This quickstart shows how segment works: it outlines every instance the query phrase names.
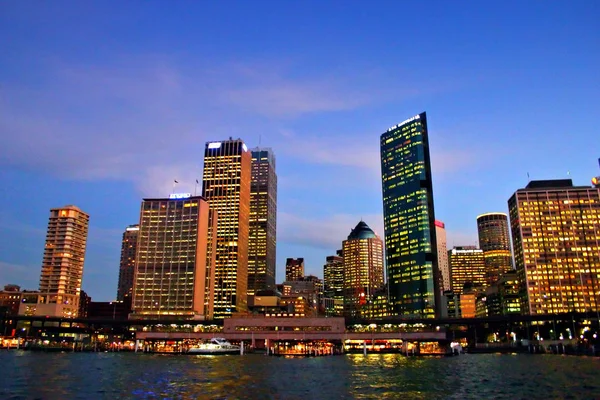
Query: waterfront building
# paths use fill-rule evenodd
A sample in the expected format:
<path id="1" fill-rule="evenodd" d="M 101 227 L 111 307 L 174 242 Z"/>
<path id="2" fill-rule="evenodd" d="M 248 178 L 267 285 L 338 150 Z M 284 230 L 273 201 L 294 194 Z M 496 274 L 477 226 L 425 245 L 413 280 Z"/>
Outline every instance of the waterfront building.
<path id="1" fill-rule="evenodd" d="M 301 280 L 304 276 L 305 271 L 304 262 L 304 258 L 286 258 L 286 281 L 297 281 Z"/>
<path id="2" fill-rule="evenodd" d="M 337 250 L 336 255 L 326 256 L 326 262 L 323 268 L 324 284 L 324 291 L 325 297 L 342 300 L 343 302 L 344 269 L 343 254 L 342 250 Z"/>
<path id="3" fill-rule="evenodd" d="M 389 309 L 388 295 L 387 290 L 387 286 L 372 295 L 370 306 L 361 308 L 360 313 L 360 317 L 366 319 L 372 320 L 373 319 L 379 319 L 384 318 L 390 316 Z"/>
<path id="4" fill-rule="evenodd" d="M 91 298 L 86 292 L 82 290 L 80 294 L 80 298 L 78 316 L 80 318 L 87 318 L 88 316 L 88 312 L 89 306 L 91 302 Z"/>
<path id="5" fill-rule="evenodd" d="M 460 295 L 459 294 L 460 300 L 459 306 L 460 310 L 460 318 L 475 318 L 477 309 L 476 310 L 477 298 L 479 292 L 469 284 L 467 284 Z"/>
<path id="6" fill-rule="evenodd" d="M 117 294 L 117 301 L 123 301 L 124 297 L 127 296 L 131 297 L 133 288 L 135 268 L 135 261 L 137 246 L 137 241 L 139 230 L 139 225 L 135 224 L 127 227 L 122 236 L 122 241 L 120 261 L 119 276 Z"/>
<path id="7" fill-rule="evenodd" d="M 68 205 L 61 208 L 50 209 L 50 214 L 47 231 L 39 287 L 40 294 L 34 315 L 42 315 L 72 318 L 77 317 L 82 280 L 89 224 L 89 215 L 74 205 Z"/>
<path id="8" fill-rule="evenodd" d="M 433 317 L 437 314 L 436 301 L 440 296 L 439 287 L 439 272 L 437 264 L 437 249 L 433 194 L 428 133 L 426 114 L 422 113 L 388 129 L 381 137 L 381 162 L 386 260 L 389 291 L 390 311 L 393 316 L 418 317 Z"/>
<path id="9" fill-rule="evenodd" d="M 487 285 L 485 260 L 482 249 L 478 249 L 474 246 L 457 246 L 448 252 L 451 276 L 452 291 L 459 295 L 463 293 L 463 289 L 466 284 L 472 285 L 474 287 L 484 289 Z"/>
<path id="10" fill-rule="evenodd" d="M 487 213 L 477 216 L 477 222 L 479 241 L 479 248 L 483 251 L 485 260 L 486 270 L 486 280 L 488 285 L 491 285 L 498 281 L 502 275 L 513 271 L 512 254 L 510 244 L 508 217 L 505 213 Z"/>
<path id="11" fill-rule="evenodd" d="M 218 213 L 218 221 L 216 235 L 211 236 L 210 240 L 215 242 L 216 259 L 215 272 L 214 318 L 219 319 L 229 317 L 234 313 L 245 312 L 247 308 L 249 224 L 250 216 L 251 155 L 242 139 L 230 140 L 219 142 L 208 142 L 205 147 L 202 196 L 207 200 L 211 208 Z"/>
<path id="12" fill-rule="evenodd" d="M 275 156 L 271 148 L 256 148 L 251 150 L 252 157 L 251 190 L 249 232 L 248 257 L 248 295 L 252 295 L 258 290 L 275 289 L 276 257 L 276 229 L 277 207 L 277 181 Z"/>
<path id="13" fill-rule="evenodd" d="M 216 230 L 217 218 L 216 213 L 203 197 L 186 194 L 173 194 L 168 198 L 143 199 L 141 206 L 132 307 L 132 318 L 147 319 L 211 319 L 213 312 L 215 261 L 214 242 L 209 242 L 209 232 Z"/>
<path id="14" fill-rule="evenodd" d="M 317 277 L 310 275 L 294 281 L 287 281 L 283 283 L 282 294 L 285 298 L 300 297 L 306 300 L 303 304 L 306 303 L 307 310 L 310 307 L 310 312 L 315 315 L 318 313 L 319 307 L 321 302 L 323 286 L 322 281 Z"/>
<path id="15" fill-rule="evenodd" d="M 460 318 L 460 295 L 456 294 L 450 290 L 444 292 L 442 297 L 443 305 L 441 312 L 442 318 Z"/>
<path id="16" fill-rule="evenodd" d="M 443 222 L 436 220 L 435 224 L 437 247 L 437 254 L 438 266 L 439 274 L 441 279 L 440 286 L 439 290 L 443 292 L 446 291 L 451 290 L 450 274 L 450 270 L 448 260 L 448 253 L 446 235 L 445 225 Z"/>
<path id="17" fill-rule="evenodd" d="M 326 297 L 321 300 L 321 308 L 324 315 L 328 317 L 341 316 L 343 315 L 343 299 L 333 298 L 328 298 Z"/>
<path id="18" fill-rule="evenodd" d="M 600 228 L 600 189 L 587 186 L 574 186 L 570 179 L 531 181 L 526 187 L 518 190 L 512 195 L 508 202 L 516 269 L 521 288 L 521 311 L 525 314 L 552 314 L 556 313 L 600 311 Z"/>
<path id="19" fill-rule="evenodd" d="M 121 301 L 101 302 L 89 302 L 87 309 L 87 317 L 91 319 L 114 320 L 127 320 L 131 309 L 131 296 L 125 296 L 125 300 Z"/>
<path id="20" fill-rule="evenodd" d="M 517 314 L 521 314 L 520 303 L 520 282 L 519 284 L 517 273 L 513 271 L 502 275 L 500 279 L 478 296 L 478 316 L 495 316 Z"/>
<path id="21" fill-rule="evenodd" d="M 362 308 L 372 308 L 375 294 L 384 288 L 383 242 L 364 221 L 360 221 L 351 232 L 343 244 L 344 282 L 343 286 L 344 314 L 350 317 L 356 317 L 360 315 Z"/>

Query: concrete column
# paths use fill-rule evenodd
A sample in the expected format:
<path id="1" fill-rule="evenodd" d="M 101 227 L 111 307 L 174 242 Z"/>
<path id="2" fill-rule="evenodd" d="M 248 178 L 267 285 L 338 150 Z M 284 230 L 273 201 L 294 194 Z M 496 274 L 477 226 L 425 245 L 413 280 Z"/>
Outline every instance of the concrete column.
<path id="1" fill-rule="evenodd" d="M 244 341 L 241 341 L 240 346 L 240 355 L 244 355 Z"/>
<path id="2" fill-rule="evenodd" d="M 366 340 L 363 340 L 363 355 L 365 356 L 367 355 L 367 351 Z"/>

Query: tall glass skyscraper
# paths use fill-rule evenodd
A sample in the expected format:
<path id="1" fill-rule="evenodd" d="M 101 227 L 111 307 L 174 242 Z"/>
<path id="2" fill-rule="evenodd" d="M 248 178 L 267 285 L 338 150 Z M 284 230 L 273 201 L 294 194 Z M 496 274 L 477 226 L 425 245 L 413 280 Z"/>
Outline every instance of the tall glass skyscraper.
<path id="1" fill-rule="evenodd" d="M 271 148 L 256 148 L 251 150 L 252 156 L 252 171 L 249 230 L 248 259 L 248 295 L 254 295 L 257 291 L 275 288 L 276 255 L 276 229 L 277 207 L 277 176 L 275 170 L 275 157 Z"/>
<path id="2" fill-rule="evenodd" d="M 251 153 L 241 139 L 230 139 L 225 142 L 206 142 L 204 161 L 202 196 L 208 201 L 210 208 L 217 211 L 217 235 L 211 235 L 211 239 L 216 241 L 215 292 L 214 297 L 214 319 L 230 318 L 233 313 L 247 311 L 249 221 L 250 217 Z"/>
<path id="3" fill-rule="evenodd" d="M 419 317 L 432 317 L 436 315 L 439 293 L 438 283 L 440 279 L 437 263 L 437 250 L 433 195 L 426 114 L 422 113 L 388 129 L 381 137 L 381 158 L 386 259 L 389 288 L 390 311 L 392 316 Z"/>

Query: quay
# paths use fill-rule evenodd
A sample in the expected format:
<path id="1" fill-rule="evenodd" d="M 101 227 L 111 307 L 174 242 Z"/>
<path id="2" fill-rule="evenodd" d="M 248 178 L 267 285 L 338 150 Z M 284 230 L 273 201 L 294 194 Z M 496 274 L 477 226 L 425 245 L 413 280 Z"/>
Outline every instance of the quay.
<path id="1" fill-rule="evenodd" d="M 374 320 L 349 320 L 342 317 L 315 317 L 293 318 L 244 315 L 217 321 L 98 319 L 27 316 L 11 317 L 11 321 L 4 321 L 5 336 L 0 338 L 0 348 L 8 349 L 17 348 L 48 351 L 118 351 L 182 353 L 192 346 L 215 337 L 223 338 L 234 344 L 243 345 L 244 351 L 283 356 L 317 356 L 350 353 L 399 353 L 409 356 L 450 355 L 464 352 L 471 353 L 497 352 L 504 353 L 528 352 L 532 354 L 575 354 L 600 355 L 599 327 L 596 313 L 574 314 L 562 315 L 513 316 L 484 318 L 436 319 L 411 319 L 389 318 Z"/>

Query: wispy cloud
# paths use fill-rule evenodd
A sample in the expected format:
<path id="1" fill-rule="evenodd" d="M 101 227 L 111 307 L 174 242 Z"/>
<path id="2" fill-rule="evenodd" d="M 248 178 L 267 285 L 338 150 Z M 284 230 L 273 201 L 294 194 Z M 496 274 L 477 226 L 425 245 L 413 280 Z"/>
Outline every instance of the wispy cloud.
<path id="1" fill-rule="evenodd" d="M 38 286 L 39 266 L 18 264 L 9 262 L 1 261 L 0 259 L 0 284 L 4 283 L 7 284 L 11 283 L 16 284 L 27 290 L 37 289 Z"/>
<path id="2" fill-rule="evenodd" d="M 360 220 L 360 217 L 348 214 L 337 214 L 322 218 L 312 218 L 283 212 L 278 214 L 278 241 L 299 245 L 322 249 L 328 249 L 334 251 L 340 248 L 343 240 L 345 240 L 352 230 Z M 361 218 L 383 239 L 383 216 L 375 214 L 373 215 L 366 215 Z"/>

